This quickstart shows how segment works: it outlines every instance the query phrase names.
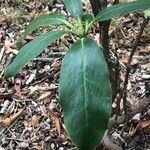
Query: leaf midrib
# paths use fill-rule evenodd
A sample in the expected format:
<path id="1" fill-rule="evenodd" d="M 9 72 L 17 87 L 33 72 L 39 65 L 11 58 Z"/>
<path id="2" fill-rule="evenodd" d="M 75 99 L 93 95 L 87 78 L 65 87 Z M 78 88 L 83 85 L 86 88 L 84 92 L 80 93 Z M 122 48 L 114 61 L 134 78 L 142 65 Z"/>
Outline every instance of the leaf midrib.
<path id="1" fill-rule="evenodd" d="M 82 66 L 83 80 L 83 86 L 84 96 L 84 100 L 85 114 L 85 121 L 86 119 L 85 125 L 88 126 L 88 115 L 87 104 L 88 100 L 87 95 L 87 86 L 85 72 L 85 64 L 84 59 L 85 61 L 84 50 L 84 41 L 83 40 L 85 39 L 81 39 L 81 59 L 82 65 L 80 66 Z"/>

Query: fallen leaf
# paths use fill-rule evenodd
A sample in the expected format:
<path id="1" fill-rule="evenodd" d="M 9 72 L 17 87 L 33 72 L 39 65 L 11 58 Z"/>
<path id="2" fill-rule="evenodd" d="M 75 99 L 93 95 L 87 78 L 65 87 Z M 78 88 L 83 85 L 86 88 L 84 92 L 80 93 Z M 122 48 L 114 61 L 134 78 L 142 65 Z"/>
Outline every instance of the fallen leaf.
<path id="1" fill-rule="evenodd" d="M 38 124 L 39 122 L 39 116 L 35 115 L 33 115 L 30 122 L 29 121 L 29 126 L 32 126 L 30 125 L 34 126 Z"/>
<path id="2" fill-rule="evenodd" d="M 140 120 L 139 127 L 143 129 L 144 128 L 150 128 L 150 120 L 142 120 L 141 122 Z"/>
<path id="3" fill-rule="evenodd" d="M 54 118 L 55 126 L 57 130 L 59 138 L 61 136 L 61 132 L 60 119 L 55 117 Z"/>
<path id="4" fill-rule="evenodd" d="M 137 65 L 140 63 L 138 59 L 134 58 L 134 60 L 133 58 L 130 65 L 132 66 Z M 125 65 L 126 64 L 128 63 L 128 58 L 126 57 L 127 58 L 123 58 L 122 61 Z"/>
<path id="5" fill-rule="evenodd" d="M 26 40 L 33 40 L 34 38 L 35 37 L 31 35 L 27 35 Z"/>
<path id="6" fill-rule="evenodd" d="M 48 108 L 46 106 L 46 110 L 48 114 L 48 115 L 54 119 L 55 126 L 57 130 L 59 138 L 61 134 L 61 131 L 60 120 L 57 114 Z"/>
<path id="7" fill-rule="evenodd" d="M 16 55 L 18 52 L 19 51 L 11 47 L 15 47 L 13 46 L 15 45 L 8 40 L 5 40 L 5 52 L 8 53 L 12 53 Z"/>
<path id="8" fill-rule="evenodd" d="M 135 128 L 131 129 L 130 128 L 129 135 L 127 136 L 132 137 L 136 134 L 136 133 L 138 129 L 139 125 L 139 123 Z"/>
<path id="9" fill-rule="evenodd" d="M 51 93 L 53 92 L 49 91 L 44 93 L 37 99 L 40 100 L 41 100 L 51 95 Z"/>
<path id="10" fill-rule="evenodd" d="M 26 82 L 26 85 L 30 84 L 33 80 L 35 78 L 36 74 L 37 71 L 35 69 L 30 75 Z"/>
<path id="11" fill-rule="evenodd" d="M 129 131 L 129 136 L 134 136 L 139 129 L 150 129 L 150 120 L 141 120 L 135 128 Z"/>
<path id="12" fill-rule="evenodd" d="M 24 109 L 25 108 L 21 109 L 16 113 L 9 117 L 5 118 L 1 118 L 0 120 L 0 124 L 5 127 L 7 127 L 11 126 L 16 119 L 23 114 L 24 110 Z"/>
<path id="13" fill-rule="evenodd" d="M 148 53 L 146 54 L 150 53 L 150 46 L 145 47 L 140 49 L 140 53 Z"/>
<path id="14" fill-rule="evenodd" d="M 60 66 L 60 61 L 59 63 L 58 59 L 54 59 L 54 61 L 51 66 L 55 69 L 53 70 L 57 70 Z"/>
<path id="15" fill-rule="evenodd" d="M 14 87 L 16 92 L 15 95 L 20 97 L 21 95 L 21 86 L 22 82 L 20 78 L 16 78 L 15 81 Z"/>

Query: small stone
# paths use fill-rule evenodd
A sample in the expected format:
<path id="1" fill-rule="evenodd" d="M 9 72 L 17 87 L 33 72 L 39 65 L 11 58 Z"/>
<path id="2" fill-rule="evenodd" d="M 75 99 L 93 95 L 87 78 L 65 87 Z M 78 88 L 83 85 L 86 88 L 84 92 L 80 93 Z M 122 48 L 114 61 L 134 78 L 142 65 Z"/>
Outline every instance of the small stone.
<path id="1" fill-rule="evenodd" d="M 52 149 L 56 148 L 55 147 L 54 143 L 52 143 L 51 146 Z"/>
<path id="2" fill-rule="evenodd" d="M 55 84 L 51 83 L 50 85 L 50 89 L 56 89 L 57 87 Z"/>
<path id="3" fill-rule="evenodd" d="M 48 117 L 46 120 L 47 123 L 50 123 L 51 121 L 50 117 L 49 119 Z"/>
<path id="4" fill-rule="evenodd" d="M 62 147 L 60 147 L 59 150 L 64 150 L 64 148 Z"/>
<path id="5" fill-rule="evenodd" d="M 135 121 L 140 121 L 141 114 L 139 113 L 135 115 L 132 119 Z"/>

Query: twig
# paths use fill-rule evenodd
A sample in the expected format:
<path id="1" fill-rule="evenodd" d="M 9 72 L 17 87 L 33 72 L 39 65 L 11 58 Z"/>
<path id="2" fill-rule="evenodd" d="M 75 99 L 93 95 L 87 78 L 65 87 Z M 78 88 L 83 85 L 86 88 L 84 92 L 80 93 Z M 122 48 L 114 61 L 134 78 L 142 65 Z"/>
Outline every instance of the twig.
<path id="1" fill-rule="evenodd" d="M 127 88 L 129 75 L 131 68 L 130 64 L 131 64 L 133 56 L 138 46 L 138 43 L 142 35 L 145 28 L 148 23 L 150 18 L 143 18 L 143 23 L 142 21 L 141 27 L 138 34 L 136 38 L 132 49 L 129 57 L 128 60 L 126 68 L 126 72 L 125 76 L 123 92 L 124 92 L 123 95 L 123 105 L 124 113 L 127 114 L 127 99 L 126 101 L 127 93 Z"/>

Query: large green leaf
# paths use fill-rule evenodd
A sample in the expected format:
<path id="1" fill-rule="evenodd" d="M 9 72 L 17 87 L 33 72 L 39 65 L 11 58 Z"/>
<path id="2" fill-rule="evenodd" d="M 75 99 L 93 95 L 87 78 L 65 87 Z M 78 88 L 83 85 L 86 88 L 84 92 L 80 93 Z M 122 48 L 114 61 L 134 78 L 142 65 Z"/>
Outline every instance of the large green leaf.
<path id="1" fill-rule="evenodd" d="M 59 13 L 50 13 L 52 14 L 48 14 L 42 15 L 32 20 L 27 27 L 25 31 L 22 35 L 20 39 L 19 39 L 17 44 L 19 44 L 19 42 L 25 38 L 27 38 L 25 37 L 33 31 L 42 26 L 55 25 L 57 25 L 64 24 L 64 23 L 66 20 L 65 16 L 63 14 Z"/>
<path id="2" fill-rule="evenodd" d="M 64 115 L 64 121 L 68 132 L 73 142 L 78 148 L 80 150 L 92 150 L 101 140 L 107 127 L 110 112 L 111 104 L 111 92 L 108 71 L 106 63 L 104 57 L 102 53 L 102 49 L 98 46 L 96 42 L 91 39 L 87 38 L 82 39 L 77 41 L 68 52 L 65 56 L 62 63 L 60 80 L 59 91 L 60 97 L 60 101 Z"/>
<path id="3" fill-rule="evenodd" d="M 128 3 L 124 3 L 113 5 L 109 7 L 108 7 L 102 11 L 96 16 L 95 21 L 102 21 L 117 17 L 130 13 L 136 11 L 140 11 L 145 10 L 150 8 L 150 0 L 140 0 L 136 1 Z"/>
<path id="4" fill-rule="evenodd" d="M 6 69 L 5 73 L 5 77 L 9 77 L 13 76 L 29 62 L 37 56 L 50 44 L 58 38 L 62 36 L 62 35 L 66 33 L 63 31 L 51 31 L 53 32 L 48 32 L 43 34 L 39 36 L 29 43 L 22 47 L 14 60 Z"/>
<path id="5" fill-rule="evenodd" d="M 63 0 L 66 7 L 71 14 L 76 17 L 81 17 L 83 13 L 81 0 Z"/>

